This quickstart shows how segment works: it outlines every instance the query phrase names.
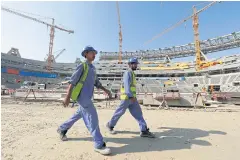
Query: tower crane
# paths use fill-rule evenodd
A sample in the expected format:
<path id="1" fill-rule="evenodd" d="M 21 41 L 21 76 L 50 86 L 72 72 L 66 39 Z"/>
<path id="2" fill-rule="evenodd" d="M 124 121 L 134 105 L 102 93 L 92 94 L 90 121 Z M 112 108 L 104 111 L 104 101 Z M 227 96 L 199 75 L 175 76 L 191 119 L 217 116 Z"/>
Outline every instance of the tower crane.
<path id="1" fill-rule="evenodd" d="M 121 64 L 122 62 L 122 32 L 120 18 L 120 13 L 118 1 L 116 1 L 117 12 L 118 16 L 119 31 L 119 62 L 117 63 Z"/>
<path id="2" fill-rule="evenodd" d="M 210 3 L 201 9 L 197 11 L 196 8 L 196 6 L 193 6 L 193 14 L 190 16 L 180 21 L 168 28 L 163 31 L 159 34 L 155 36 L 150 40 L 144 43 L 147 44 L 160 37 L 171 30 L 182 24 L 188 20 L 192 18 L 193 20 L 193 21 L 194 39 L 196 55 L 196 70 L 198 71 L 202 69 L 203 68 L 218 64 L 220 64 L 223 62 L 208 62 L 206 61 L 206 57 L 201 51 L 200 44 L 198 27 L 199 25 L 198 18 L 198 14 L 207 9 L 216 3 L 217 3 L 216 1 Z"/>
<path id="3" fill-rule="evenodd" d="M 47 62 L 48 62 L 47 65 L 47 70 L 50 72 L 52 69 L 52 61 L 54 58 L 52 53 L 53 51 L 53 44 L 55 33 L 55 29 L 59 29 L 58 30 L 66 32 L 70 34 L 70 33 L 74 33 L 74 31 L 72 30 L 68 30 L 60 27 L 54 24 L 55 21 L 54 18 L 50 18 L 52 19 L 52 24 L 45 22 L 36 18 L 32 17 L 29 16 L 12 10 L 13 9 L 6 8 L 2 6 L 1 7 L 2 10 L 16 15 L 24 18 L 32 20 L 36 22 L 41 23 L 47 26 L 48 27 L 50 27 L 50 39 L 48 55 Z"/>

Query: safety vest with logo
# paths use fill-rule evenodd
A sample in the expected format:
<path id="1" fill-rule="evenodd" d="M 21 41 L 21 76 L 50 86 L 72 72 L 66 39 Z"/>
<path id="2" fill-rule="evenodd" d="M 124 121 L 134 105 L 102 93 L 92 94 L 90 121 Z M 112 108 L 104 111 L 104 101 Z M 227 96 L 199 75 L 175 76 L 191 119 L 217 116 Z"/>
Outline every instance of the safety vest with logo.
<path id="1" fill-rule="evenodd" d="M 71 98 L 73 101 L 77 101 L 78 98 L 80 94 L 83 87 L 83 85 L 87 77 L 89 68 L 87 63 L 85 61 L 83 64 L 83 73 L 79 81 L 76 86 L 74 86 L 73 90 L 72 88 Z"/>
<path id="2" fill-rule="evenodd" d="M 130 90 L 133 95 L 134 98 L 136 98 L 136 80 L 134 72 L 131 72 L 132 76 L 130 87 Z M 130 98 L 125 94 L 125 90 L 123 84 L 121 87 L 121 92 L 120 90 L 121 94 L 120 99 L 122 100 L 126 100 Z"/>

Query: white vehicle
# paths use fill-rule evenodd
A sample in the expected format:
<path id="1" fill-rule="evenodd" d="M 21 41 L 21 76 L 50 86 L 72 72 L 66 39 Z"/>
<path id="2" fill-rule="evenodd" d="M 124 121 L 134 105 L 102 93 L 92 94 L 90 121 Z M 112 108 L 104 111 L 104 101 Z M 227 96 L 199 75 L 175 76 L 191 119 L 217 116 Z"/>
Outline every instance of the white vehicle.
<path id="1" fill-rule="evenodd" d="M 38 89 L 45 89 L 46 88 L 46 84 L 38 84 Z"/>
<path id="2" fill-rule="evenodd" d="M 38 83 L 36 82 L 28 81 L 24 81 L 21 87 L 19 88 L 24 89 L 38 89 Z"/>

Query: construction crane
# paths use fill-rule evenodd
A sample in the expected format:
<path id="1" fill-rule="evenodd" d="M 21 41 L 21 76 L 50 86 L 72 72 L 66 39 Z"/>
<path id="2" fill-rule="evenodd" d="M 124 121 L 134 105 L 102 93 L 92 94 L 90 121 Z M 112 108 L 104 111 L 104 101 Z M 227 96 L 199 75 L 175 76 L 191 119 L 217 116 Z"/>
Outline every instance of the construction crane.
<path id="1" fill-rule="evenodd" d="M 54 60 L 55 60 L 67 49 L 64 49 L 60 51 L 60 53 L 55 56 Z"/>
<path id="2" fill-rule="evenodd" d="M 193 6 L 193 22 L 194 38 L 195 43 L 196 59 L 196 70 L 198 71 L 202 69 L 203 68 L 204 68 L 218 64 L 219 64 L 223 63 L 219 61 L 220 62 L 207 62 L 207 58 L 206 57 L 203 53 L 204 52 L 201 52 L 199 36 L 199 27 L 198 29 L 199 24 L 198 19 L 198 15 L 197 11 L 196 6 Z M 206 10 L 208 8 L 216 3 L 217 2 L 213 2 L 203 8 L 202 11 Z"/>
<path id="3" fill-rule="evenodd" d="M 70 33 L 74 33 L 74 31 L 72 30 L 68 30 L 60 27 L 54 24 L 55 21 L 54 18 L 50 18 L 52 19 L 52 24 L 48 23 L 43 21 L 29 16 L 12 10 L 13 9 L 6 8 L 2 6 L 1 5 L 1 9 L 4 11 L 20 16 L 25 18 L 28 19 L 32 20 L 36 22 L 41 23 L 47 26 L 48 27 L 50 27 L 50 39 L 48 55 L 47 62 L 48 62 L 47 65 L 47 70 L 50 72 L 52 69 L 52 61 L 54 58 L 52 53 L 53 51 L 53 44 L 55 33 L 55 29 L 58 29 L 62 31 L 67 32 L 70 34 Z"/>
<path id="4" fill-rule="evenodd" d="M 51 63 L 55 63 L 57 58 L 65 51 L 66 49 L 59 50 L 55 52 L 59 52 L 55 57 L 54 55 L 52 56 Z M 47 54 L 47 57 L 45 59 L 46 61 L 48 61 L 48 54 Z M 60 52 L 59 51 L 60 51 Z"/>
<path id="5" fill-rule="evenodd" d="M 119 59 L 118 64 L 122 64 L 122 32 L 120 18 L 120 13 L 118 1 L 116 1 L 117 12 L 118 16 L 119 31 Z"/>
<path id="6" fill-rule="evenodd" d="M 199 24 L 198 19 L 198 14 L 207 9 L 216 3 L 217 3 L 216 1 L 214 2 L 212 2 L 201 9 L 197 11 L 196 8 L 196 6 L 193 6 L 193 15 L 190 16 L 178 22 L 170 27 L 166 29 L 162 32 L 159 34 L 155 36 L 150 40 L 144 43 L 147 44 L 160 37 L 171 30 L 182 24 L 188 20 L 192 18 L 193 20 L 194 39 L 195 43 L 196 59 L 196 70 L 198 71 L 202 69 L 213 65 L 220 64 L 223 62 L 208 62 L 206 61 L 207 59 L 205 55 L 201 52 L 200 46 L 199 33 L 198 28 Z"/>

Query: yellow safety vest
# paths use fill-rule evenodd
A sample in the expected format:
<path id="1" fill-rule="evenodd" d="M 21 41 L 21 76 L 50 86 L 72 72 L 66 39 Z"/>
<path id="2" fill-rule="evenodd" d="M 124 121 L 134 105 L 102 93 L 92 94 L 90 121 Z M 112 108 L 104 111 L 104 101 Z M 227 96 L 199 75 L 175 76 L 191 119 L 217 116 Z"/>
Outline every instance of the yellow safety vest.
<path id="1" fill-rule="evenodd" d="M 74 87 L 71 94 L 71 98 L 73 101 L 77 101 L 78 98 L 80 94 L 83 87 L 83 85 L 87 77 L 89 68 L 87 63 L 85 61 L 83 64 L 83 73 L 79 81 L 75 87 L 74 85 Z"/>
<path id="2" fill-rule="evenodd" d="M 132 78 L 130 86 L 130 90 L 132 93 L 134 98 L 136 98 L 136 80 L 134 72 L 132 70 L 131 74 L 132 72 Z M 120 98 L 121 100 L 125 100 L 129 99 L 127 95 L 125 94 L 125 90 L 123 84 L 121 87 L 121 92 L 120 90 L 121 94 Z"/>

